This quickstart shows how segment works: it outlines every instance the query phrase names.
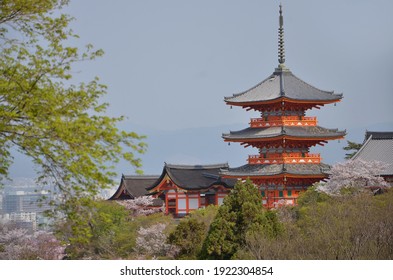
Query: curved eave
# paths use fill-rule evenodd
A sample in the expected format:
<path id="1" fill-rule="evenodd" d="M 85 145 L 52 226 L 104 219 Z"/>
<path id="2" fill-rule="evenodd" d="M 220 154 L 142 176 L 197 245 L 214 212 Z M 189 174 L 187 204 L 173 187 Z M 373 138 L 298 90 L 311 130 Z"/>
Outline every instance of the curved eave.
<path id="1" fill-rule="evenodd" d="M 342 98 L 342 95 L 337 95 L 337 99 L 325 100 L 314 100 L 294 99 L 286 97 L 280 97 L 273 99 L 268 100 L 250 101 L 241 101 L 243 102 L 236 101 L 232 101 L 228 100 L 231 98 L 225 98 L 224 101 L 225 101 L 227 105 L 246 107 L 254 107 L 264 105 L 271 105 L 276 103 L 280 103 L 284 102 L 291 103 L 298 105 L 305 104 L 309 105 L 310 104 L 315 104 L 316 106 L 320 105 L 321 106 L 334 103 L 340 102 Z"/>
<path id="2" fill-rule="evenodd" d="M 244 179 L 250 178 L 259 179 L 267 179 L 265 178 L 274 179 L 278 179 L 286 177 L 287 178 L 308 178 L 313 179 L 311 178 L 319 179 L 323 179 L 328 177 L 328 175 L 323 173 L 319 174 L 294 174 L 286 172 L 282 173 L 265 175 L 260 175 L 240 174 L 242 173 L 236 174 L 222 174 L 223 179 L 224 178 L 228 178 L 239 179 L 239 178 Z"/>
<path id="3" fill-rule="evenodd" d="M 253 165 L 248 164 L 235 168 L 223 169 L 220 174 L 224 178 L 240 178 L 244 179 L 249 178 L 272 178 L 270 179 L 279 178 L 314 178 L 323 179 L 328 176 L 329 166 L 323 163 L 319 163 L 317 164 L 267 164 Z"/>
<path id="4" fill-rule="evenodd" d="M 115 192 L 108 200 L 114 200 L 118 199 L 126 188 L 124 186 L 124 175 L 122 175 L 121 181 L 119 186 L 117 190 Z"/>
<path id="5" fill-rule="evenodd" d="M 164 180 L 167 181 L 171 181 L 176 187 L 184 190 L 188 190 L 189 189 L 187 186 L 183 186 L 176 178 L 175 175 L 174 177 L 170 171 L 170 168 L 168 168 L 168 165 L 165 165 L 163 169 L 163 171 L 161 175 L 154 185 L 148 188 L 147 189 L 146 187 L 147 191 L 152 192 L 157 191 L 157 188 L 160 187 L 160 186 Z"/>
<path id="6" fill-rule="evenodd" d="M 331 136 L 314 136 L 316 137 L 307 136 L 303 137 L 299 136 L 292 136 L 284 134 L 279 135 L 275 136 L 262 137 L 244 138 L 233 138 L 227 137 L 224 135 L 222 136 L 225 142 L 238 142 L 242 143 L 259 142 L 262 140 L 264 141 L 287 140 L 292 140 L 299 141 L 303 140 L 308 141 L 316 141 L 333 140 L 344 139 L 345 133 L 341 134 L 343 135 Z"/>
<path id="7" fill-rule="evenodd" d="M 124 190 L 125 189 L 122 183 L 123 182 L 123 178 L 121 182 L 120 181 L 120 186 L 119 186 L 114 194 L 109 198 L 107 199 L 110 200 L 115 200 L 119 198 Z"/>
<path id="8" fill-rule="evenodd" d="M 159 187 L 159 186 L 163 180 L 164 180 L 167 175 L 166 169 L 164 166 L 162 173 L 155 183 L 150 187 L 146 188 L 146 189 L 150 194 L 156 191 L 156 188 Z"/>

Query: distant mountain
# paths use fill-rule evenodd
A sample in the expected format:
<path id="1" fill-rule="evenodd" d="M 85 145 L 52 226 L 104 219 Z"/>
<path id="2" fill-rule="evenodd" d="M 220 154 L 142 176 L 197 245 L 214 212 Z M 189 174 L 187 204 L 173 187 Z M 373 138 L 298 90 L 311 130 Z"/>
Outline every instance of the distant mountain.
<path id="1" fill-rule="evenodd" d="M 245 164 L 248 156 L 249 155 L 258 153 L 257 149 L 251 148 L 245 148 L 238 144 L 233 143 L 229 146 L 221 137 L 222 133 L 245 128 L 248 124 L 232 124 L 219 126 L 194 128 L 173 130 L 171 131 L 148 129 L 142 127 L 134 126 L 132 130 L 136 132 L 148 136 L 145 141 L 148 145 L 147 152 L 140 156 L 143 162 L 143 169 L 145 174 L 160 174 L 164 165 L 164 162 L 182 164 L 208 164 L 228 162 L 231 167 L 239 166 Z M 337 141 L 331 141 L 323 147 L 320 146 L 312 148 L 312 152 L 320 152 L 324 162 L 330 164 L 344 160 L 345 152 L 342 148 L 346 146 L 347 140 L 363 143 L 364 135 L 366 130 L 385 131 L 393 131 L 393 122 L 386 122 L 377 124 L 367 127 L 351 127 L 347 128 L 347 137 L 343 140 Z M 29 159 L 22 155 L 16 153 L 15 158 L 15 163 L 11 170 L 11 177 L 16 178 L 20 177 L 29 178 L 34 178 L 34 170 Z M 126 162 L 122 161 L 115 167 L 120 179 L 120 174 L 134 174 L 135 170 Z"/>

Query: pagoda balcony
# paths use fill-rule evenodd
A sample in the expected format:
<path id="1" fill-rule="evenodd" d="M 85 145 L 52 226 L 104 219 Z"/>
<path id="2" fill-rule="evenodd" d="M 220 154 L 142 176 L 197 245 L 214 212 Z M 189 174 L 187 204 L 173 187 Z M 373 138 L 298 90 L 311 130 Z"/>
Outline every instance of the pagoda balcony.
<path id="1" fill-rule="evenodd" d="M 317 124 L 317 118 L 315 117 L 310 117 L 288 116 L 271 116 L 267 118 L 269 119 L 259 118 L 252 118 L 250 122 L 250 127 L 256 128 L 267 127 L 288 126 L 316 126 Z"/>
<path id="2" fill-rule="evenodd" d="M 303 153 L 271 153 L 264 155 L 250 155 L 248 159 L 248 164 L 284 164 L 282 163 L 291 164 L 295 164 L 320 163 L 321 159 L 320 154 Z"/>

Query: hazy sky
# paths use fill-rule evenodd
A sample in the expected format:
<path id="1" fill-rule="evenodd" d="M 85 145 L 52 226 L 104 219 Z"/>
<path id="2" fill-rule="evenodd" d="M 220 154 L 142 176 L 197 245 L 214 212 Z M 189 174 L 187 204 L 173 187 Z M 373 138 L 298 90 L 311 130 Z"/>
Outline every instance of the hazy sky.
<path id="1" fill-rule="evenodd" d="M 92 62 L 82 63 L 75 67 L 75 82 L 90 80 L 97 75 L 109 88 L 105 100 L 111 104 L 109 114 L 127 116 L 128 120 L 123 124 L 123 128 L 149 135 L 152 145 L 144 159 L 144 166 L 148 173 L 160 173 L 164 161 L 175 163 L 191 163 L 198 161 L 215 163 L 226 161 L 235 166 L 246 162 L 246 156 L 240 154 L 241 146 L 233 144 L 228 148 L 221 138 L 221 133 L 246 127 L 250 118 L 257 114 L 237 108 L 231 109 L 223 102 L 223 98 L 252 87 L 270 75 L 278 65 L 277 56 L 278 1 L 268 0 L 200 0 L 196 1 L 174 0 L 113 0 L 74 0 L 65 11 L 76 18 L 71 27 L 81 38 L 72 43 L 82 47 L 88 42 L 105 51 L 104 57 Z M 365 129 L 393 130 L 393 1 L 389 0 L 336 0 L 324 1 L 302 0 L 283 0 L 286 59 L 286 64 L 296 76 L 321 89 L 345 94 L 343 100 L 335 106 L 331 105 L 307 112 L 308 116 L 318 116 L 320 127 L 347 129 L 347 140 L 362 141 Z M 203 134 L 206 126 L 216 132 L 215 137 L 202 139 L 203 135 L 196 135 L 199 131 Z M 332 158 L 329 151 L 324 157 L 330 162 L 342 159 L 342 151 L 339 156 Z M 211 149 L 220 151 L 219 155 L 212 154 Z M 243 153 L 255 154 L 252 149 Z"/>

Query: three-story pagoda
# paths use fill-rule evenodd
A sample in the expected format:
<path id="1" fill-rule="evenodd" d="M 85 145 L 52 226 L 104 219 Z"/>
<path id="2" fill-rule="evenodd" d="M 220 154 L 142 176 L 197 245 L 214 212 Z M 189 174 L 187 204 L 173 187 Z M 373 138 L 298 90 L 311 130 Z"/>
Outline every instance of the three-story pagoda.
<path id="1" fill-rule="evenodd" d="M 282 9 L 280 4 L 279 17 L 279 43 L 278 58 L 279 64 L 273 74 L 249 90 L 224 99 L 226 104 L 260 112 L 262 117 L 251 119 L 250 126 L 242 130 L 223 134 L 224 142 L 237 142 L 246 147 L 252 146 L 260 151 L 257 155 L 250 155 L 247 164 L 236 168 L 229 168 L 221 171 L 222 177 L 243 179 L 250 178 L 260 189 L 264 206 L 269 208 L 273 207 L 278 203 L 295 204 L 299 193 L 307 189 L 310 185 L 327 178 L 327 173 L 330 169 L 328 165 L 321 162 L 320 154 L 309 153 L 310 146 L 323 145 L 329 140 L 343 139 L 345 132 L 334 129 L 329 129 L 318 126 L 317 118 L 306 116 L 305 112 L 310 109 L 319 108 L 327 104 L 339 102 L 342 98 L 342 94 L 320 90 L 298 78 L 285 66 L 284 35 Z"/>

